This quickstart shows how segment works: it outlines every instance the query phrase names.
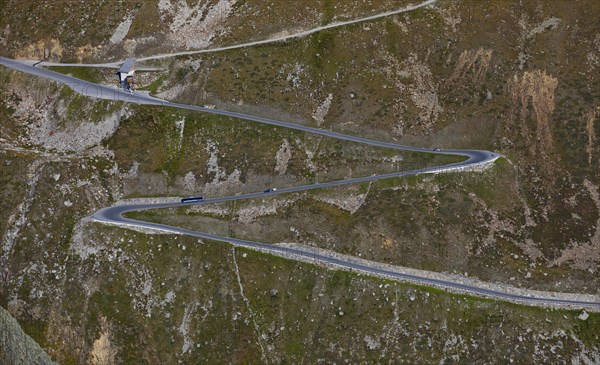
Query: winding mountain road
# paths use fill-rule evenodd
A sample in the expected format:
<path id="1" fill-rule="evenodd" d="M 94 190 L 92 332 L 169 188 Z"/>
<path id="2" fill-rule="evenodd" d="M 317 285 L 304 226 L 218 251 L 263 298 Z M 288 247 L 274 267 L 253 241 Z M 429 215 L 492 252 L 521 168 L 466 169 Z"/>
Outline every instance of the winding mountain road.
<path id="1" fill-rule="evenodd" d="M 543 292 L 487 283 L 476 280 L 467 280 L 458 276 L 384 265 L 380 263 L 330 253 L 305 247 L 262 243 L 210 234 L 177 227 L 125 218 L 123 214 L 127 212 L 186 206 L 191 204 L 182 204 L 177 200 L 171 203 L 119 205 L 105 208 L 93 214 L 92 219 L 103 223 L 161 231 L 171 233 L 180 234 L 229 243 L 236 246 L 249 248 L 300 261 L 317 263 L 322 265 L 413 283 L 441 288 L 454 292 L 490 298 L 528 305 L 600 311 L 600 297 L 589 294 Z M 208 198 L 198 204 L 206 204 L 230 201 L 260 198 L 276 195 L 303 191 L 420 174 L 476 170 L 488 166 L 502 155 L 493 152 L 481 150 L 438 150 L 394 144 L 281 121 L 229 111 L 175 103 L 138 92 L 132 94 L 110 86 L 96 84 L 34 66 L 31 62 L 14 60 L 0 57 L 0 64 L 19 71 L 53 80 L 68 86 L 76 92 L 96 98 L 151 105 L 158 105 L 222 115 L 307 132 L 338 139 L 404 151 L 421 152 L 465 157 L 464 161 L 446 165 L 406 171 L 284 188 L 270 193 L 258 192 L 224 197 Z"/>

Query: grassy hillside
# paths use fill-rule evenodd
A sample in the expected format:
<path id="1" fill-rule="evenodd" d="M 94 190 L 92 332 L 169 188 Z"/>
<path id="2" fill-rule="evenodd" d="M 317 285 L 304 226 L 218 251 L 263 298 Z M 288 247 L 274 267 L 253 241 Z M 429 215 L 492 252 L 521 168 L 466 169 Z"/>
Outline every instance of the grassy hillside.
<path id="1" fill-rule="evenodd" d="M 239 120 L 164 108 L 92 100 L 51 82 L 1 68 L 0 73 L 0 209 L 0 303 L 54 360 L 62 364 L 107 363 L 286 363 L 346 362 L 351 363 L 592 363 L 600 361 L 600 319 L 597 314 L 539 309 L 468 297 L 336 271 L 186 237 L 149 234 L 91 223 L 83 218 L 122 199 L 224 195 L 423 167 L 456 161 L 446 158 L 378 149 Z M 414 177 L 207 207 L 136 213 L 135 217 L 266 242 L 296 242 L 382 262 L 429 270 L 454 272 L 494 282 L 535 289 L 599 294 L 600 282 L 600 185 L 598 137 L 600 133 L 600 19 L 588 16 L 600 12 L 596 1 L 544 2 L 440 1 L 433 7 L 269 45 L 151 62 L 169 71 L 140 75 L 140 85 L 161 97 L 187 103 L 219 107 L 387 141 L 426 147 L 489 149 L 506 156 L 483 172 Z M 2 55 L 68 61 L 101 61 L 211 45 L 232 44 L 400 7 L 398 1 L 301 1 L 300 11 L 290 11 L 287 2 L 209 1 L 122 2 L 128 11 L 115 18 L 114 2 L 1 2 L 0 41 Z M 60 70 L 89 80 L 114 83 L 112 72 L 75 68 Z"/>

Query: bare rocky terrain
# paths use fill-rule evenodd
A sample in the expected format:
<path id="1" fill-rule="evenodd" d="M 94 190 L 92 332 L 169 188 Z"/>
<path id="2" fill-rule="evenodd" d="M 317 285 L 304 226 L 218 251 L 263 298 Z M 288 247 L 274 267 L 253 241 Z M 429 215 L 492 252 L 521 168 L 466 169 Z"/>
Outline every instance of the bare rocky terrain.
<path id="1" fill-rule="evenodd" d="M 0 68 L 0 127 L 0 247 L 1 363 L 24 363 L 14 338 L 38 352 L 34 342 L 60 364 L 165 363 L 331 363 L 600 363 L 599 313 L 547 310 L 491 301 L 337 271 L 191 238 L 103 226 L 85 218 L 97 210 L 125 199 L 169 199 L 197 195 L 217 196 L 402 170 L 451 162 L 442 158 L 372 148 L 216 116 L 96 100 L 76 95 L 64 86 Z M 507 156 L 485 171 L 399 179 L 247 202 L 138 213 L 135 217 L 263 242 L 301 244 L 388 264 L 452 274 L 529 289 L 600 294 L 600 181 L 598 137 L 600 133 L 600 39 L 599 5 L 596 1 L 494 3 L 440 0 L 429 8 L 329 30 L 298 39 L 223 52 L 151 61 L 167 71 L 139 74 L 139 86 L 159 96 L 181 102 L 218 107 L 414 146 L 489 149 Z M 385 1 L 300 1 L 292 12 L 287 3 L 232 0 L 122 2 L 127 11 L 115 18 L 112 3 L 22 2 L 1 1 L 0 52 L 3 56 L 69 62 L 104 62 L 138 56 L 222 46 L 258 40 L 399 8 L 409 2 Z M 112 71 L 70 67 L 60 71 L 96 82 L 114 84 Z"/>

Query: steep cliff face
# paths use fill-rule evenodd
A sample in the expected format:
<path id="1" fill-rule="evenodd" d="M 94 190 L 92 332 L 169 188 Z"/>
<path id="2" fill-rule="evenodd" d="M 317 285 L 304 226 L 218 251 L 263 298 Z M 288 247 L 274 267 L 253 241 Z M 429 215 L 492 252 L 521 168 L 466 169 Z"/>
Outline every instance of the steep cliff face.
<path id="1" fill-rule="evenodd" d="M 23 365 L 28 364 L 51 365 L 56 365 L 44 350 L 30 336 L 25 333 L 15 318 L 12 317 L 9 312 L 0 306 L 0 364 L 4 364 Z"/>

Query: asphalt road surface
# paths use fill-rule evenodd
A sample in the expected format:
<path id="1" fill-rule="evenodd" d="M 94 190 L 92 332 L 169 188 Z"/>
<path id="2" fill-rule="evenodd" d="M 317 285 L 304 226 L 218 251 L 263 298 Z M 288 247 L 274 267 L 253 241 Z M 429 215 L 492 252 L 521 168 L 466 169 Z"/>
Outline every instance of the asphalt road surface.
<path id="1" fill-rule="evenodd" d="M 204 112 L 242 119 L 321 135 L 338 139 L 404 151 L 433 153 L 443 155 L 465 156 L 464 161 L 442 166 L 349 179 L 292 187 L 280 188 L 270 193 L 258 192 L 231 196 L 208 198 L 199 203 L 183 204 L 178 200 L 171 203 L 122 205 L 104 208 L 94 214 L 93 219 L 100 222 L 158 230 L 229 243 L 234 245 L 263 251 L 290 258 L 330 265 L 343 269 L 431 286 L 439 287 L 453 291 L 530 305 L 543 306 L 557 306 L 569 308 L 584 308 L 595 311 L 600 311 L 600 301 L 594 300 L 589 301 L 556 297 L 551 293 L 537 296 L 514 293 L 509 290 L 491 289 L 484 285 L 466 284 L 457 280 L 432 278 L 426 275 L 415 275 L 383 268 L 377 263 L 360 262 L 320 253 L 307 249 L 269 244 L 221 236 L 155 223 L 125 218 L 123 214 L 127 212 L 186 206 L 194 204 L 206 204 L 256 198 L 303 191 L 420 174 L 468 170 L 488 165 L 500 157 L 497 153 L 481 150 L 454 150 L 422 148 L 377 141 L 326 130 L 239 113 L 190 105 L 174 103 L 153 97 L 141 92 L 128 93 L 116 88 L 92 83 L 34 66 L 30 62 L 13 60 L 0 57 L 0 64 L 13 69 L 54 80 L 68 86 L 77 92 L 91 97 L 143 104 L 156 105 Z"/>

